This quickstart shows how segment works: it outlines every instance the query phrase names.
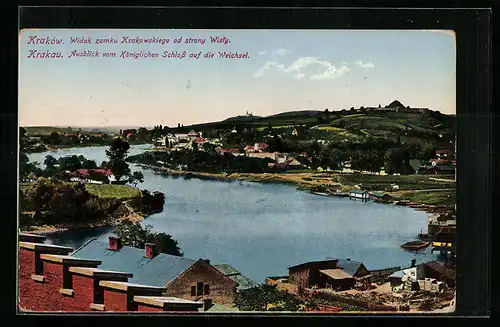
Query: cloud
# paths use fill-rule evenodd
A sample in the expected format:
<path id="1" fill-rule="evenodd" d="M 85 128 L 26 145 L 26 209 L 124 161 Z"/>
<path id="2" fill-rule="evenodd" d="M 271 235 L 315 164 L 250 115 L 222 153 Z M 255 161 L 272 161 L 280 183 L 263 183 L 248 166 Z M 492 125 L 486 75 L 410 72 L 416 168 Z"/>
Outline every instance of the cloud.
<path id="1" fill-rule="evenodd" d="M 317 80 L 334 79 L 350 71 L 350 70 L 347 66 L 343 66 L 338 69 L 332 66 L 332 67 L 318 74 L 316 74 L 310 77 L 311 80 Z"/>
<path id="2" fill-rule="evenodd" d="M 291 52 L 292 51 L 282 48 L 276 50 L 268 52 L 269 51 L 262 51 L 258 52 L 259 55 L 264 56 L 268 55 L 269 56 L 285 56 Z"/>
<path id="3" fill-rule="evenodd" d="M 282 66 L 283 65 L 279 65 L 277 62 L 273 62 L 269 61 L 270 62 L 267 62 L 252 75 L 256 78 L 260 77 L 267 71 L 274 67 Z"/>
<path id="4" fill-rule="evenodd" d="M 358 65 L 363 68 L 375 68 L 375 66 L 371 61 L 367 63 L 363 63 L 361 60 L 357 60 L 356 63 Z"/>
<path id="5" fill-rule="evenodd" d="M 292 51 L 282 48 L 277 50 L 276 50 L 272 53 L 275 55 L 284 56 L 290 53 Z"/>
<path id="6" fill-rule="evenodd" d="M 325 60 L 321 60 L 316 57 L 300 57 L 288 67 L 275 61 L 268 61 L 252 75 L 257 78 L 262 77 L 267 72 L 274 68 L 283 73 L 291 74 L 293 78 L 300 80 L 308 76 L 310 80 L 326 80 L 335 79 L 347 73 L 351 70 L 348 66 L 351 65 L 346 62 L 342 61 L 340 67 L 338 67 L 331 63 Z M 373 68 L 375 67 L 372 62 L 364 63 L 359 60 L 352 64 L 365 68 Z M 310 69 L 316 67 L 316 69 L 312 70 Z"/>

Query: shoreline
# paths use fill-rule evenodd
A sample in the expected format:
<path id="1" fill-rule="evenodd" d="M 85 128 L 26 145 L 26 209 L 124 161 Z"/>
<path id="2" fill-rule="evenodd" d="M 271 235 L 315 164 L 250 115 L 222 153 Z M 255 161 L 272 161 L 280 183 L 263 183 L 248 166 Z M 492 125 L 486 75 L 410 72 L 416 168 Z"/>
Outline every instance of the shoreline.
<path id="1" fill-rule="evenodd" d="M 27 151 L 26 152 L 27 155 L 32 154 L 38 153 L 51 152 L 61 150 L 71 149 L 76 148 L 97 147 L 107 147 L 110 145 L 107 143 L 100 144 L 94 143 L 90 144 L 82 144 L 60 145 L 56 146 L 52 145 L 43 145 L 46 147 L 43 149 L 35 150 L 31 149 Z M 148 142 L 142 143 L 137 143 L 133 142 L 128 144 L 133 145 L 148 145 L 152 143 L 146 143 Z"/>
<path id="2" fill-rule="evenodd" d="M 211 173 L 177 170 L 165 167 L 150 165 L 139 163 L 133 163 L 136 165 L 143 168 L 152 170 L 156 173 L 171 176 L 180 176 L 188 178 L 196 178 L 204 180 L 233 181 L 245 181 L 252 182 L 291 185 L 295 186 L 297 190 L 307 191 L 318 196 L 337 197 L 349 197 L 349 192 L 347 189 L 351 190 L 355 187 L 350 187 L 337 182 L 323 181 L 315 183 L 309 176 L 315 172 L 307 173 L 294 173 L 290 174 L 282 173 L 220 173 Z M 421 203 L 413 202 L 399 195 L 398 192 L 385 192 L 394 198 L 390 201 L 381 201 L 369 200 L 371 201 L 383 204 L 409 207 L 415 210 L 425 212 L 429 214 L 434 214 L 436 210 L 442 209 L 449 211 L 446 205 L 432 205 Z M 408 193 L 415 192 L 415 190 L 404 190 Z M 300 176 L 303 180 L 297 180 Z"/>

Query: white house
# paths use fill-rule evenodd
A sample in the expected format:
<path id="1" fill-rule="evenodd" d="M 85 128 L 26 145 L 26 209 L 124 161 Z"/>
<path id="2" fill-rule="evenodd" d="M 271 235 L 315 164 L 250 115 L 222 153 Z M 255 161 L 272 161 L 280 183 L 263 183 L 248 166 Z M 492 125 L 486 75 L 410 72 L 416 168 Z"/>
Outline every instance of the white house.
<path id="1" fill-rule="evenodd" d="M 73 176 L 70 179 L 71 181 L 78 182 L 96 184 L 103 184 L 103 182 L 101 181 L 95 180 L 91 178 L 92 173 L 97 174 L 101 174 L 107 177 L 109 183 L 115 182 L 116 180 L 115 176 L 113 174 L 110 169 L 80 169 L 72 173 Z"/>
<path id="2" fill-rule="evenodd" d="M 167 142 L 167 140 L 166 136 L 162 136 L 164 137 L 157 138 L 154 142 L 155 145 L 158 146 L 166 146 Z"/>
<path id="3" fill-rule="evenodd" d="M 351 198 L 368 199 L 369 197 L 369 192 L 365 190 L 361 190 L 356 189 L 349 191 L 349 195 Z"/>

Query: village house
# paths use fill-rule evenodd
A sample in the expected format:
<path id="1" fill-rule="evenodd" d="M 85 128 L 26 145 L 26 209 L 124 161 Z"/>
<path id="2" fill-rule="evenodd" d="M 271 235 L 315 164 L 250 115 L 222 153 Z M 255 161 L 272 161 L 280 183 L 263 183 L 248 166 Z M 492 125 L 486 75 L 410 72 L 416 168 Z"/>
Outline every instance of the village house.
<path id="1" fill-rule="evenodd" d="M 213 266 L 238 284 L 237 288 L 237 292 L 258 286 L 258 284 L 252 280 L 247 277 L 243 275 L 237 270 L 233 267 L 227 264 L 219 264 Z"/>
<path id="2" fill-rule="evenodd" d="M 248 153 L 253 153 L 258 152 L 256 153 L 262 152 L 266 149 L 268 148 L 268 144 L 264 143 L 256 143 L 253 145 L 249 145 L 245 146 L 244 151 Z"/>
<path id="3" fill-rule="evenodd" d="M 386 193 L 372 192 L 369 193 L 369 198 L 374 201 L 381 202 L 388 202 L 392 200 L 392 196 Z"/>
<path id="4" fill-rule="evenodd" d="M 252 153 L 247 153 L 247 156 L 250 158 L 270 159 L 276 162 L 277 162 L 279 158 L 282 158 L 283 156 L 281 153 L 277 152 L 250 152 Z"/>
<path id="5" fill-rule="evenodd" d="M 367 200 L 369 197 L 369 192 L 365 190 L 354 189 L 349 192 L 349 197 L 359 199 Z"/>
<path id="6" fill-rule="evenodd" d="M 231 305 L 235 299 L 238 283 L 210 264 L 209 260 L 201 259 L 197 260 L 160 253 L 155 249 L 154 244 L 146 244 L 145 250 L 127 246 L 122 246 L 120 238 L 111 236 L 108 242 L 103 242 L 94 238 L 75 251 L 72 255 L 84 258 L 91 258 L 102 261 L 101 269 L 116 270 L 120 269 L 130 272 L 134 276 L 129 280 L 133 283 L 144 284 L 165 288 L 162 296 L 172 296 L 195 301 L 210 299 L 215 303 L 226 305 Z"/>
<path id="7" fill-rule="evenodd" d="M 70 180 L 74 182 L 78 182 L 96 184 L 103 184 L 103 180 L 96 180 L 96 175 L 100 175 L 107 178 L 107 183 L 111 183 L 116 181 L 115 177 L 110 169 L 79 169 L 72 173 Z"/>
<path id="8" fill-rule="evenodd" d="M 149 285 L 132 283 L 128 281 L 134 275 L 129 272 L 120 270 L 105 270 L 100 267 L 102 262 L 98 260 L 69 255 L 74 249 L 45 243 L 45 237 L 23 233 L 19 233 L 18 241 L 19 251 L 19 274 L 18 307 L 21 312 L 127 312 L 131 311 L 196 313 L 200 311 L 207 311 L 214 308 L 210 300 L 196 301 L 161 295 L 165 288 Z"/>
<path id="9" fill-rule="evenodd" d="M 395 272 L 389 276 L 389 279 L 392 290 L 397 292 L 409 290 L 410 291 L 422 290 L 438 292 L 442 291 L 446 287 L 451 288 L 455 287 L 455 271 L 446 267 L 442 264 L 435 261 L 415 265 L 415 259 L 413 259 L 410 267 Z"/>
<path id="10" fill-rule="evenodd" d="M 155 146 L 166 146 L 167 144 L 167 137 L 165 136 L 163 136 L 158 138 L 153 141 Z"/>
<path id="11" fill-rule="evenodd" d="M 323 261 L 316 261 L 303 263 L 289 268 L 288 284 L 294 284 L 303 289 L 315 287 L 320 289 L 325 288 L 330 288 L 336 290 L 345 290 L 355 287 L 357 283 L 362 283 L 364 279 L 369 280 L 370 273 L 362 263 L 353 261 L 349 259 L 335 259 L 331 258 Z"/>
<path id="12" fill-rule="evenodd" d="M 208 140 L 206 138 L 198 137 L 193 140 L 194 143 L 202 145 L 203 144 L 208 142 Z"/>
<path id="13" fill-rule="evenodd" d="M 282 157 L 278 158 L 277 162 L 269 164 L 269 167 L 276 168 L 296 169 L 300 168 L 303 166 L 299 161 L 294 158 L 288 158 L 285 156 L 286 157 Z"/>
<path id="14" fill-rule="evenodd" d="M 217 147 L 215 150 L 217 154 L 221 155 L 230 154 L 234 156 L 238 155 L 239 153 L 239 149 L 237 148 L 224 149 L 220 147 Z"/>

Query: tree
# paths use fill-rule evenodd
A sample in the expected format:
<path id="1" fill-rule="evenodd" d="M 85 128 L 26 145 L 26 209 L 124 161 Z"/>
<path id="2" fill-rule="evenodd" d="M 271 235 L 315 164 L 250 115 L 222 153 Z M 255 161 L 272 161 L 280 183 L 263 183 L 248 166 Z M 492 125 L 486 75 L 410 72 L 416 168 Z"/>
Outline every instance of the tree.
<path id="1" fill-rule="evenodd" d="M 152 226 L 146 225 L 148 226 L 143 227 L 137 222 L 133 222 L 130 220 L 123 220 L 117 227 L 116 234 L 121 240 L 123 245 L 144 249 L 146 243 L 154 243 L 156 246 L 159 252 L 177 256 L 184 256 L 176 241 L 169 235 L 165 233 L 153 233 L 151 230 Z"/>
<path id="2" fill-rule="evenodd" d="M 49 138 L 49 142 L 54 145 L 59 145 L 61 143 L 61 139 L 59 133 L 58 133 L 54 131 L 50 133 Z"/>
<path id="3" fill-rule="evenodd" d="M 110 145 L 108 150 L 106 150 L 106 155 L 109 159 L 108 164 L 108 168 L 110 168 L 112 172 L 115 177 L 118 183 L 122 177 L 130 174 L 130 169 L 127 162 L 125 160 L 130 147 L 129 143 L 121 137 L 115 137 L 112 141 Z"/>
<path id="4" fill-rule="evenodd" d="M 264 285 L 266 284 L 243 290 L 236 295 L 235 303 L 239 310 L 244 311 L 298 311 L 304 306 L 305 302 L 294 296 L 289 293 L 276 289 L 276 287 L 272 285 Z"/>
<path id="5" fill-rule="evenodd" d="M 135 185 L 136 187 L 137 183 L 141 183 L 144 182 L 144 175 L 140 172 L 137 171 L 133 173 L 129 176 L 128 182 Z"/>
<path id="6" fill-rule="evenodd" d="M 97 169 L 98 167 L 95 161 L 86 159 L 85 158 L 81 161 L 82 163 L 82 168 L 85 169 Z"/>
<path id="7" fill-rule="evenodd" d="M 47 168 L 52 169 L 54 168 L 57 163 L 58 165 L 58 160 L 56 159 L 51 155 L 47 155 L 45 158 L 44 163 Z"/>
<path id="8" fill-rule="evenodd" d="M 343 159 L 344 152 L 343 152 L 338 149 L 331 146 L 329 146 L 322 149 L 319 155 L 319 162 L 321 166 L 325 168 L 328 167 L 333 170 L 337 170 L 340 169 L 344 158 Z"/>
<path id="9" fill-rule="evenodd" d="M 203 150 L 207 153 L 211 155 L 216 155 L 216 149 L 215 151 L 216 146 L 213 144 L 207 142 L 203 144 Z"/>
<path id="10" fill-rule="evenodd" d="M 137 132 L 137 136 L 140 140 L 145 141 L 149 141 L 151 140 L 150 135 L 147 129 L 143 127 L 140 127 Z"/>
<path id="11" fill-rule="evenodd" d="M 74 170 L 82 169 L 82 163 L 81 158 L 75 155 L 71 155 L 73 156 L 68 156 L 59 158 L 58 161 L 61 170 L 76 171 Z"/>
<path id="12" fill-rule="evenodd" d="M 409 150 L 405 149 L 399 147 L 397 148 L 391 148 L 386 151 L 385 158 L 384 169 L 386 173 L 391 174 L 397 173 L 406 174 L 408 173 L 410 165 L 410 159 Z"/>

